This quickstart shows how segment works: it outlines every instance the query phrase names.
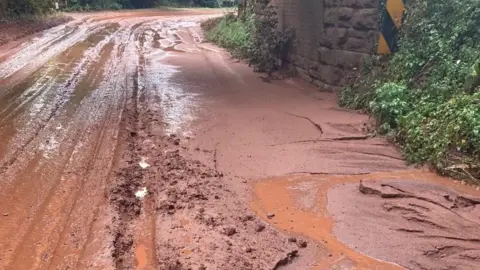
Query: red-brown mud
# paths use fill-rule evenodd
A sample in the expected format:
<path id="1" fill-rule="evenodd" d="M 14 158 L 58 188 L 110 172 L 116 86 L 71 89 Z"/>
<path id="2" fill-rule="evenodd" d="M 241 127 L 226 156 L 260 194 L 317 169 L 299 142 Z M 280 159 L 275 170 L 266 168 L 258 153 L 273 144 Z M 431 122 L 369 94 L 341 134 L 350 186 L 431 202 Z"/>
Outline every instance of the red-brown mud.
<path id="1" fill-rule="evenodd" d="M 4 45 L 11 42 L 17 41 L 23 38 L 33 34 L 65 23 L 71 20 L 71 18 L 67 16 L 55 16 L 38 19 L 28 20 L 21 20 L 10 22 L 0 22 L 0 46 Z M 13 48 L 13 45 L 8 47 Z M 1 58 L 1 52 L 0 54 L 0 60 Z M 15 44 L 18 45 L 18 43 Z"/>
<path id="2" fill-rule="evenodd" d="M 328 257 L 318 258 L 314 269 L 402 269 L 401 266 L 411 269 L 475 269 L 478 264 L 478 214 L 475 208 L 480 192 L 470 187 L 436 175 L 430 172 L 418 170 L 407 170 L 361 175 L 296 175 L 277 177 L 258 182 L 255 186 L 255 199 L 251 204 L 258 214 L 281 230 L 299 235 L 307 236 L 320 242 L 327 250 Z M 268 219 L 267 213 L 275 213 L 274 219 Z"/>
<path id="3" fill-rule="evenodd" d="M 459 193 L 451 188 L 410 178 L 392 180 L 388 177 L 378 181 L 338 186 L 332 189 L 328 195 L 329 200 L 328 207 L 336 222 L 334 232 L 338 239 L 348 245 L 373 257 L 397 263 L 410 269 L 476 269 L 480 263 L 480 233 L 478 227 L 480 223 L 480 192 L 475 196 Z"/>
<path id="4" fill-rule="evenodd" d="M 399 269 L 399 265 L 426 265 L 420 250 L 426 242 L 420 242 L 412 263 L 386 256 L 369 230 L 362 230 L 362 236 L 376 243 L 363 246 L 345 223 L 356 216 L 334 206 L 347 203 L 342 196 L 370 204 L 381 213 L 370 222 L 391 226 L 384 218 L 393 215 L 404 222 L 402 214 L 382 207 L 383 199 L 374 194 L 364 195 L 354 185 L 339 193 L 340 199 L 326 202 L 343 186 L 332 188 L 337 184 L 396 178 L 422 180 L 423 174 L 411 178 L 399 152 L 384 140 L 367 135 L 370 118 L 357 112 L 338 108 L 334 94 L 322 92 L 295 79 L 266 81 L 244 64 L 232 59 L 223 50 L 204 42 L 198 22 L 222 12 L 213 10 L 147 10 L 139 11 L 74 14 L 72 22 L 47 30 L 12 49 L 5 49 L 0 65 L 0 240 L 0 269 L 335 269 Z M 463 250 L 459 254 L 461 269 L 468 269 L 471 251 Z M 464 243 L 438 252 L 475 248 Z M 457 228 L 449 223 L 448 237 L 459 237 Z M 404 231 L 393 231 L 394 235 L 413 234 L 420 236 L 403 225 Z M 462 210 L 473 208 L 461 200 Z M 391 254 L 403 253 L 388 245 Z"/>

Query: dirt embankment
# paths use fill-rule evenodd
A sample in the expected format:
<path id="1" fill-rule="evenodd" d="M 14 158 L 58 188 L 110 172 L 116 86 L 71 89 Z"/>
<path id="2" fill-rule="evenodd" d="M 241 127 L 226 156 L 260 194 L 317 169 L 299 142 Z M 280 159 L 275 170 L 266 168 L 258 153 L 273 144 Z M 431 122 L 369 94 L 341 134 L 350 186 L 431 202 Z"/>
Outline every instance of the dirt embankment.
<path id="1" fill-rule="evenodd" d="M 0 46 L 4 45 L 11 41 L 15 41 L 38 32 L 57 26 L 63 24 L 72 20 L 70 17 L 62 15 L 55 15 L 57 16 L 28 20 L 19 20 L 11 22 L 0 22 Z"/>

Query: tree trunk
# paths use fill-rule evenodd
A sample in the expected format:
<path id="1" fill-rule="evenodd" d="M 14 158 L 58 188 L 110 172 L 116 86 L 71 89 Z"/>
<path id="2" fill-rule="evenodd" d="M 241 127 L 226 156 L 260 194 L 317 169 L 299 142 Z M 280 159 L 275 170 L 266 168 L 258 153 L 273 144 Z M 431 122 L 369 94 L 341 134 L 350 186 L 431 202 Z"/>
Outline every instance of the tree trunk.
<path id="1" fill-rule="evenodd" d="M 247 0 L 240 0 L 238 4 L 238 17 L 242 19 L 244 19 L 245 14 L 247 6 Z"/>

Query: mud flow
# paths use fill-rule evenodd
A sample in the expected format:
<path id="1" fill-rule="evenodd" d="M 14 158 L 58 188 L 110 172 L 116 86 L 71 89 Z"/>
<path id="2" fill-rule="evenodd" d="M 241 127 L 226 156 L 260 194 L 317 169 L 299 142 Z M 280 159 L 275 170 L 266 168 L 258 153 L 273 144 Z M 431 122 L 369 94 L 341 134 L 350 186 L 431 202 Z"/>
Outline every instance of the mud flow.
<path id="1" fill-rule="evenodd" d="M 151 10 L 73 14 L 74 20 L 26 38 L 16 46 L 6 43 L 0 50 L 0 269 L 219 269 L 224 270 L 299 269 L 477 269 L 479 262 L 479 195 L 475 189 L 422 171 L 409 171 L 396 148 L 383 139 L 369 135 L 371 119 L 364 115 L 338 107 L 335 94 L 322 92 L 296 78 L 269 81 L 221 49 L 205 41 L 199 25 L 202 20 L 221 15 L 223 10 Z"/>
<path id="2" fill-rule="evenodd" d="M 466 186 L 424 171 L 405 171 L 401 172 L 379 173 L 355 176 L 310 176 L 300 175 L 275 178 L 260 182 L 255 185 L 256 198 L 252 204 L 257 213 L 276 227 L 285 231 L 310 237 L 322 242 L 329 252 L 328 258 L 320 259 L 313 269 L 404 269 L 474 269 L 478 267 L 480 251 L 478 225 L 480 215 L 476 207 L 479 203 L 480 192 Z M 268 219 L 268 213 L 275 213 L 275 218 Z"/>

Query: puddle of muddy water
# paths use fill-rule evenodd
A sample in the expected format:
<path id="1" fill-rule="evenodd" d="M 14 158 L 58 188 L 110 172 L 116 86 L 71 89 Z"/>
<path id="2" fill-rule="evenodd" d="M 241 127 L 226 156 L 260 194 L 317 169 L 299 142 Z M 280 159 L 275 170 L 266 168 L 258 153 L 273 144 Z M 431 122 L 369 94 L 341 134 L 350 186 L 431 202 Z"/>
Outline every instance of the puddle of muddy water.
<path id="1" fill-rule="evenodd" d="M 269 179 L 257 183 L 254 187 L 254 200 L 251 204 L 252 209 L 262 218 L 277 228 L 290 234 L 306 236 L 324 245 L 329 253 L 327 259 L 318 262 L 314 268 L 315 269 L 404 269 L 400 266 L 373 258 L 353 249 L 338 240 L 333 233 L 334 221 L 327 209 L 327 194 L 330 189 L 336 186 L 346 184 L 358 184 L 360 180 L 369 181 L 388 179 L 401 181 L 405 179 L 416 180 L 447 187 L 460 193 L 475 194 L 475 190 L 450 179 L 443 178 L 433 173 L 424 171 L 403 171 L 392 173 L 375 173 L 367 175 L 347 176 L 321 175 L 316 176 L 306 175 L 294 175 Z M 267 219 L 267 213 L 275 213 L 274 219 Z"/>
<path id="2" fill-rule="evenodd" d="M 135 250 L 135 256 L 137 264 L 136 269 L 139 270 L 144 269 L 148 264 L 148 257 L 147 253 L 146 248 L 144 245 L 141 244 L 137 246 Z"/>

